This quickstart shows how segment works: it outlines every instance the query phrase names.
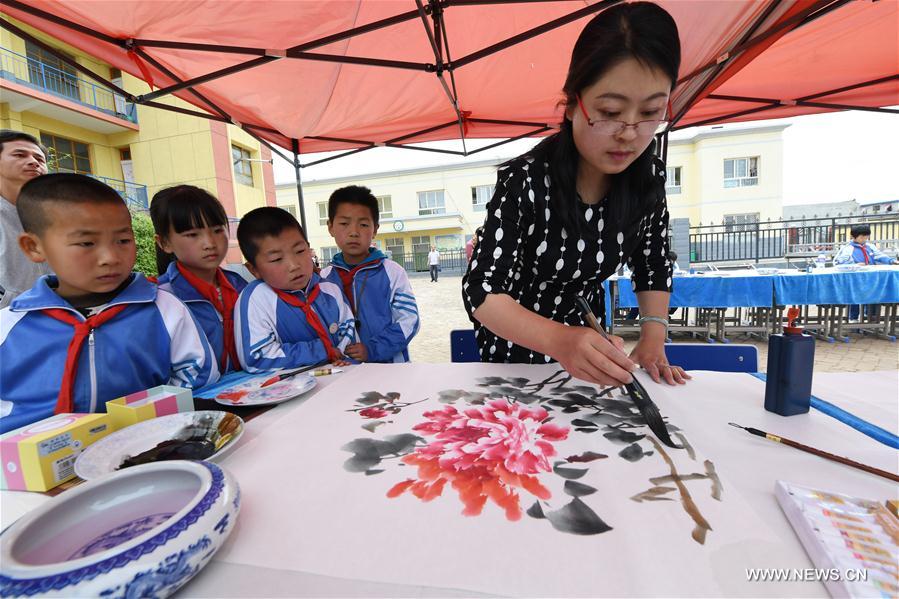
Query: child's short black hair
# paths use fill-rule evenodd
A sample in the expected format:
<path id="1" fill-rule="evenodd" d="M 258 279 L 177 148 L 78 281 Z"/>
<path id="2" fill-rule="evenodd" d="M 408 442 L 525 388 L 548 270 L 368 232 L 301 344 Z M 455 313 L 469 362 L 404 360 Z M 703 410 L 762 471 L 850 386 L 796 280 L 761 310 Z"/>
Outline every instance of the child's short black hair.
<path id="1" fill-rule="evenodd" d="M 379 222 L 379 210 L 377 198 L 372 193 L 368 187 L 352 185 L 338 189 L 331 194 L 328 204 L 328 219 L 331 223 L 336 215 L 339 205 L 344 203 L 360 205 L 369 209 L 371 213 L 374 225 L 377 226 Z"/>
<path id="2" fill-rule="evenodd" d="M 127 208 L 126 203 L 116 190 L 100 181 L 86 175 L 70 173 L 55 173 L 36 177 L 23 185 L 16 203 L 16 209 L 24 231 L 41 236 L 52 223 L 45 208 L 49 203 L 61 203 L 85 205 L 108 204 L 119 204 Z"/>
<path id="3" fill-rule="evenodd" d="M 299 231 L 303 238 L 308 244 L 308 239 L 301 225 L 292 214 L 282 208 L 272 207 L 260 207 L 249 212 L 241 218 L 237 231 L 237 235 L 239 246 L 246 260 L 255 267 L 255 259 L 258 252 L 257 242 L 262 238 L 269 236 L 278 236 L 282 231 L 293 228 Z"/>
<path id="4" fill-rule="evenodd" d="M 228 217 L 221 203 L 208 191 L 192 185 L 178 185 L 160 190 L 154 195 L 150 205 L 150 214 L 156 234 L 166 239 L 172 229 L 178 234 L 196 228 L 228 226 Z M 157 264 L 158 272 L 164 272 L 174 257 L 170 254 L 166 254 L 157 246 Z"/>
<path id="5" fill-rule="evenodd" d="M 669 260 L 673 262 L 677 260 L 678 258 L 678 254 L 673 250 L 669 250 L 667 256 L 668 260 Z"/>
<path id="6" fill-rule="evenodd" d="M 850 229 L 850 234 L 853 239 L 857 237 L 862 235 L 869 236 L 871 235 L 871 229 L 869 225 L 865 224 L 859 224 L 853 225 Z"/>

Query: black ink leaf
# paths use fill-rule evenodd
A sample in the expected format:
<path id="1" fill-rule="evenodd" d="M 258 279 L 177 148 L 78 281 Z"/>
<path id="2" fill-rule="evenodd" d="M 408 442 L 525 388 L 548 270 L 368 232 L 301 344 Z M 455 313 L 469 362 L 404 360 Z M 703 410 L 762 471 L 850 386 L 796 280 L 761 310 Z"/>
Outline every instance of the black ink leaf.
<path id="1" fill-rule="evenodd" d="M 612 530 L 588 505 L 578 498 L 574 498 L 571 502 L 558 510 L 545 513 L 547 518 L 555 529 L 567 533 L 583 535 L 590 535 L 603 533 Z"/>
<path id="2" fill-rule="evenodd" d="M 571 421 L 571 424 L 578 427 L 585 427 L 589 428 L 598 426 L 595 423 L 587 420 L 578 418 Z"/>
<path id="3" fill-rule="evenodd" d="M 631 462 L 636 462 L 644 457 L 644 453 L 642 449 L 638 443 L 634 443 L 620 451 L 618 455 L 624 459 Z"/>
<path id="4" fill-rule="evenodd" d="M 570 468 L 558 466 L 554 466 L 553 471 L 558 475 L 570 480 L 579 479 L 587 473 L 587 469 L 582 469 Z"/>
<path id="5" fill-rule="evenodd" d="M 418 441 L 423 441 L 423 439 L 416 435 L 407 433 L 396 435 L 392 435 L 385 437 L 384 442 L 390 446 L 391 450 L 389 453 L 398 455 L 406 453 L 413 448 Z"/>
<path id="6" fill-rule="evenodd" d="M 372 468 L 380 464 L 381 458 L 376 455 L 369 455 L 355 454 L 344 462 L 344 469 L 350 472 L 367 472 Z"/>
<path id="7" fill-rule="evenodd" d="M 368 476 L 377 474 L 381 473 L 385 471 L 384 469 L 370 469 L 365 471 L 365 474 Z"/>
<path id="8" fill-rule="evenodd" d="M 615 430 L 610 431 L 603 434 L 604 437 L 615 443 L 630 444 L 645 438 L 645 435 L 639 435 L 628 431 L 615 429 Z"/>
<path id="9" fill-rule="evenodd" d="M 596 428 L 583 428 L 577 427 L 576 426 L 575 431 L 579 432 L 588 433 L 594 433 L 598 431 L 598 429 Z"/>
<path id="10" fill-rule="evenodd" d="M 563 413 L 576 413 L 582 410 L 581 409 L 581 408 L 577 406 L 570 406 L 563 409 Z"/>
<path id="11" fill-rule="evenodd" d="M 564 484 L 564 492 L 573 497 L 580 497 L 589 495 L 595 493 L 597 489 L 591 486 L 571 480 L 566 480 Z"/>
<path id="12" fill-rule="evenodd" d="M 531 507 L 526 510 L 526 512 L 530 517 L 538 519 L 545 519 L 546 517 L 539 502 L 540 501 L 536 501 Z"/>
<path id="13" fill-rule="evenodd" d="M 495 387 L 503 385 L 509 383 L 506 379 L 499 377 L 483 377 L 478 379 L 478 386 L 487 387 Z"/>

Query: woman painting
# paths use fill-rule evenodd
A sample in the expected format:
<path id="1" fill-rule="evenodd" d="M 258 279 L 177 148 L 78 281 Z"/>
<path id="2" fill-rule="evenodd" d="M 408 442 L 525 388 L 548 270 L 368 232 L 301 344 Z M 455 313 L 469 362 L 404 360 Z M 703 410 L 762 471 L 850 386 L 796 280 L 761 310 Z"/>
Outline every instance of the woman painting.
<path id="1" fill-rule="evenodd" d="M 672 272 L 667 235 L 668 215 L 664 189 L 665 166 L 654 154 L 654 135 L 665 128 L 670 98 L 681 60 L 677 25 L 668 13 L 651 2 L 620 3 L 598 14 L 585 27 L 575 44 L 563 90 L 565 111 L 560 131 L 546 138 L 532 150 L 500 167 L 495 193 L 487 207 L 487 217 L 463 283 L 463 300 L 475 327 L 482 360 L 493 362 L 542 363 L 557 360 L 572 376 L 609 386 L 629 382 L 638 364 L 656 380 L 680 385 L 689 377 L 681 368 L 668 366 L 664 351 Z M 584 324 L 574 298 L 584 296 L 597 316 L 604 313 L 602 283 L 624 263 L 629 265 L 642 316 L 640 339 L 629 357 L 622 351 L 622 339 L 615 337 L 609 342 Z"/>

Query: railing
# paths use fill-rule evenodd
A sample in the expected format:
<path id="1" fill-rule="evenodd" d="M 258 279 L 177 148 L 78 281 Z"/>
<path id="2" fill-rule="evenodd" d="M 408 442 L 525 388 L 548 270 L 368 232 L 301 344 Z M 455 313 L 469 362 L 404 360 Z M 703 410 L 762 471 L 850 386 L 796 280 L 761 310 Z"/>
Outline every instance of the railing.
<path id="1" fill-rule="evenodd" d="M 850 239 L 849 231 L 853 225 L 864 223 L 871 226 L 871 239 L 878 243 L 881 249 L 894 249 L 893 241 L 899 239 L 899 215 L 857 215 L 845 217 L 819 217 L 740 224 L 719 224 L 694 226 L 690 228 L 690 263 L 740 261 L 752 261 L 797 258 L 821 254 L 831 255 L 844 243 Z"/>
<path id="2" fill-rule="evenodd" d="M 140 211 L 147 211 L 149 208 L 149 202 L 148 191 L 146 185 L 126 181 L 93 174 L 88 174 L 88 176 L 103 182 L 111 187 L 118 192 L 128 205 L 129 209 Z M 49 172 L 58 172 L 71 173 L 76 172 L 69 169 L 55 168 Z"/>
<path id="3" fill-rule="evenodd" d="M 125 101 L 124 97 L 111 91 L 107 88 L 59 69 L 34 58 L 21 55 L 6 48 L 0 48 L 0 77 L 67 99 L 133 123 L 137 123 L 137 113 L 134 105 Z"/>
<path id="4" fill-rule="evenodd" d="M 89 175 L 105 183 L 117 191 L 126 202 L 131 210 L 145 211 L 148 210 L 149 204 L 148 191 L 146 185 L 95 175 Z"/>
<path id="5" fill-rule="evenodd" d="M 391 259 L 399 264 L 409 273 L 429 271 L 428 256 L 428 252 L 412 252 L 406 253 L 386 252 Z M 468 262 L 465 249 L 450 249 L 452 250 L 440 249 L 440 272 L 445 273 L 451 272 L 458 274 L 463 274 L 467 268 Z"/>

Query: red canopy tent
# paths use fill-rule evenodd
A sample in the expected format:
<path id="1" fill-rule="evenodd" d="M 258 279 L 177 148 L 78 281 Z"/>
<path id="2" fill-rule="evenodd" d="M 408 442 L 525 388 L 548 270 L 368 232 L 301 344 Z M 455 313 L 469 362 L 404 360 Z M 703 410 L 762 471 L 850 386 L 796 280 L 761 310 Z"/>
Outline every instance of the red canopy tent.
<path id="1" fill-rule="evenodd" d="M 228 1 L 173 0 L 146 2 L 71 0 L 4 0 L 3 12 L 150 83 L 155 90 L 136 97 L 61 55 L 61 59 L 136 103 L 195 114 L 239 126 L 263 142 L 292 151 L 293 160 L 271 147 L 300 170 L 300 153 L 342 150 L 350 154 L 380 145 L 468 155 L 487 148 L 467 151 L 466 138 L 517 138 L 547 134 L 561 119 L 557 106 L 571 48 L 586 19 L 621 0 L 578 1 L 444 0 Z M 784 117 L 831 110 L 857 109 L 899 113 L 886 107 L 899 105 L 899 2 L 892 0 L 658 0 L 678 21 L 683 48 L 682 73 L 673 97 L 672 129 L 718 122 Z M 462 138 L 462 151 L 416 147 L 411 143 Z M 172 93 L 204 112 L 172 106 L 156 101 Z M 6 19 L 0 25 L 37 44 L 41 43 Z"/>

